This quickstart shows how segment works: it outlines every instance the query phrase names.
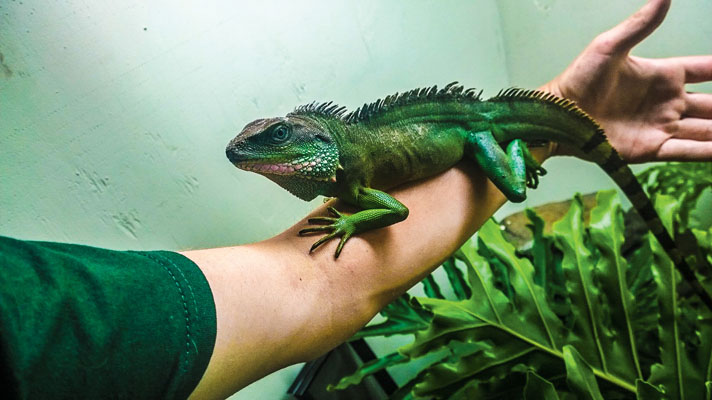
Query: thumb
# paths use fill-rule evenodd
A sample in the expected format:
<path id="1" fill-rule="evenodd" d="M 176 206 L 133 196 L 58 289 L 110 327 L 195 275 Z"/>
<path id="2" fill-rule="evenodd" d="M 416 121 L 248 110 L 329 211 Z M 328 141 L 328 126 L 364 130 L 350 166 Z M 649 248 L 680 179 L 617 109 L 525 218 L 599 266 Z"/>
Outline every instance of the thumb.
<path id="1" fill-rule="evenodd" d="M 670 6 L 671 0 L 649 0 L 641 9 L 613 28 L 601 34 L 596 40 L 599 51 L 605 54 L 626 54 L 636 45 L 648 36 L 661 24 L 665 17 Z"/>

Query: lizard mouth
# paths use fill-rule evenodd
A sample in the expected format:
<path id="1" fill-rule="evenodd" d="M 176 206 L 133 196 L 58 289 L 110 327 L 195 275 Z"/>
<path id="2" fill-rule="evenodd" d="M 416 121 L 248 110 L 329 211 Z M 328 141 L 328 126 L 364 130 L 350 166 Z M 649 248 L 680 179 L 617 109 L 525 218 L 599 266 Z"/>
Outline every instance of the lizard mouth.
<path id="1" fill-rule="evenodd" d="M 239 163 L 235 163 L 235 166 L 243 170 L 265 174 L 286 175 L 293 175 L 303 166 L 299 165 L 297 166 L 289 164 L 281 163 L 272 164 L 268 163 L 246 162 L 241 162 Z"/>
<path id="2" fill-rule="evenodd" d="M 310 180 L 335 182 L 336 180 L 335 176 L 315 176 L 310 173 L 316 169 L 317 169 L 315 161 L 291 164 L 292 163 L 263 163 L 246 161 L 246 162 L 233 163 L 238 168 L 244 170 L 262 174 L 288 176 L 296 176 Z"/>

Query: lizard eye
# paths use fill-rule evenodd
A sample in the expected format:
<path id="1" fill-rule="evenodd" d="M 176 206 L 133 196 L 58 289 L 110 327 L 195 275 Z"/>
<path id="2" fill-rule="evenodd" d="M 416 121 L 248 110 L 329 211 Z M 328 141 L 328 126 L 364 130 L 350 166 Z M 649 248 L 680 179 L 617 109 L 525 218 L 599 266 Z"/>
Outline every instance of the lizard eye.
<path id="1" fill-rule="evenodd" d="M 288 128 L 288 127 L 281 125 L 272 130 L 271 136 L 271 140 L 275 143 L 282 143 L 286 141 L 290 136 L 290 132 Z"/>

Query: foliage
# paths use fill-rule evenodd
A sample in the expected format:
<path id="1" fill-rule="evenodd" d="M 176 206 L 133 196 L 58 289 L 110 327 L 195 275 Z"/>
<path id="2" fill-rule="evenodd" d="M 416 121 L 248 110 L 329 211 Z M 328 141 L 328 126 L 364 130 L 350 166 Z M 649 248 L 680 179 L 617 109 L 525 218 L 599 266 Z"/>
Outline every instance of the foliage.
<path id="1" fill-rule="evenodd" d="M 659 165 L 649 168 L 638 175 L 639 180 L 646 191 L 651 194 L 660 194 L 672 196 L 678 200 L 679 206 L 679 212 L 680 230 L 684 230 L 699 223 L 692 214 L 701 195 L 712 186 L 712 162 L 687 162 L 685 163 L 672 163 Z"/>
<path id="2" fill-rule="evenodd" d="M 605 191 L 598 194 L 596 207 L 591 210 L 589 226 L 584 225 L 584 209 L 577 195 L 568 213 L 556 223 L 550 235 L 543 232 L 544 222 L 533 212 L 528 212 L 533 233 L 533 246 L 527 254 L 520 254 L 503 237 L 498 225 L 490 221 L 481 228 L 476 239 L 468 242 L 445 263 L 447 278 L 456 298 L 446 298 L 434 278 L 424 280 L 426 297 L 416 299 L 406 295 L 384 309 L 385 322 L 365 328 L 357 336 L 413 334 L 415 341 L 397 351 L 366 364 L 330 388 L 342 389 L 381 369 L 429 356 L 435 359 L 392 395 L 392 399 L 434 398 L 605 399 L 710 399 L 712 384 L 712 322 L 707 314 L 681 295 L 677 273 L 672 263 L 652 236 L 647 234 L 624 255 L 621 250 L 624 240 L 623 212 L 615 192 Z M 676 173 L 645 171 L 647 189 L 659 191 L 661 187 L 650 176 L 668 180 L 679 200 L 667 195 L 656 195 L 656 206 L 667 226 L 677 219 L 678 227 L 690 227 L 705 256 L 712 260 L 710 245 L 712 229 L 699 230 L 689 216 L 705 185 L 709 187 L 710 175 L 688 172 L 684 181 L 675 180 Z"/>

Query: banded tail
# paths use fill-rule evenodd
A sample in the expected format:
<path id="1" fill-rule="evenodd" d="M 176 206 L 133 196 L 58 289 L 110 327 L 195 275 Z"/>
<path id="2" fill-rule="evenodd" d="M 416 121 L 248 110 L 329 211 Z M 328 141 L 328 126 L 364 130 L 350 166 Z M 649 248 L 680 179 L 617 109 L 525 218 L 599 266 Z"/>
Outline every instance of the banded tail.
<path id="1" fill-rule="evenodd" d="M 631 202 L 633 207 L 643 219 L 648 227 L 675 265 L 678 270 L 707 307 L 712 310 L 712 297 L 704 288 L 676 245 L 670 234 L 665 228 L 649 197 L 645 193 L 642 187 L 630 168 L 608 141 L 603 130 L 596 124 L 597 128 L 594 134 L 589 137 L 587 141 L 580 146 L 580 150 L 591 157 L 616 183 Z"/>
<path id="2" fill-rule="evenodd" d="M 560 131 L 561 136 L 557 137 L 550 133 L 549 140 L 558 141 L 574 146 L 589 160 L 600 166 L 614 181 L 621 189 L 631 202 L 633 207 L 643 219 L 649 229 L 666 252 L 684 278 L 707 307 L 712 311 L 712 297 L 704 288 L 691 268 L 687 263 L 681 252 L 664 226 L 652 203 L 628 165 L 611 145 L 599 124 L 573 101 L 558 97 L 552 94 L 535 90 L 527 90 L 514 88 L 501 91 L 497 96 L 487 101 L 502 102 L 511 102 L 514 107 L 517 103 L 524 104 L 535 104 L 564 112 L 570 116 L 569 123 L 565 132 Z M 532 115 L 527 116 L 531 118 L 536 118 Z"/>

